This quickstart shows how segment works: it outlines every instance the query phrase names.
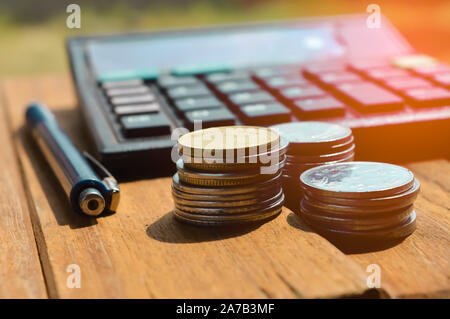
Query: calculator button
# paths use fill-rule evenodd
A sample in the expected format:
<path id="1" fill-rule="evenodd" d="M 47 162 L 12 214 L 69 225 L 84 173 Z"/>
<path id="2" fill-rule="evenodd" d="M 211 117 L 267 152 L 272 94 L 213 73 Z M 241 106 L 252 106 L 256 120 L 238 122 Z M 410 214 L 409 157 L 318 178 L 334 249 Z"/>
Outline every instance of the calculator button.
<path id="1" fill-rule="evenodd" d="M 267 92 L 263 91 L 257 91 L 253 92 L 247 92 L 234 94 L 229 96 L 229 98 L 234 104 L 239 105 L 252 104 L 266 102 L 273 101 L 275 100 L 273 96 Z"/>
<path id="2" fill-rule="evenodd" d="M 439 85 L 449 88 L 450 88 L 450 72 L 448 73 L 442 73 L 431 76 L 431 80 L 432 80 Z"/>
<path id="3" fill-rule="evenodd" d="M 205 86 L 203 85 L 196 85 L 194 86 L 179 86 L 168 89 L 167 93 L 170 98 L 174 99 L 178 99 L 192 97 L 202 96 L 211 94 L 210 90 Z"/>
<path id="4" fill-rule="evenodd" d="M 302 76 L 300 75 L 289 75 L 287 76 L 280 76 L 272 77 L 265 79 L 265 82 L 266 86 L 272 89 L 277 89 L 285 87 L 292 86 L 308 84 L 310 82 Z"/>
<path id="5" fill-rule="evenodd" d="M 341 63 L 322 63 L 320 64 L 315 64 L 309 65 L 304 68 L 304 73 L 308 74 L 309 75 L 315 76 L 321 73 L 336 72 L 344 71 L 347 69 L 346 65 L 345 65 Z"/>
<path id="6" fill-rule="evenodd" d="M 202 97 L 194 97 L 185 99 L 175 100 L 174 103 L 175 106 L 178 111 L 183 112 L 199 109 L 210 108 L 215 108 L 222 107 L 223 103 L 213 96 L 206 96 Z"/>
<path id="7" fill-rule="evenodd" d="M 217 84 L 218 83 L 226 81 L 230 81 L 247 80 L 251 78 L 249 74 L 249 73 L 241 71 L 237 71 L 235 72 L 231 72 L 215 73 L 208 75 L 205 77 L 206 81 Z"/>
<path id="8" fill-rule="evenodd" d="M 419 67 L 413 68 L 412 71 L 420 75 L 425 76 L 430 76 L 441 73 L 445 73 L 450 72 L 450 65 L 443 64 L 439 63 L 441 64 L 437 64 Z"/>
<path id="9" fill-rule="evenodd" d="M 379 68 L 389 67 L 390 65 L 389 61 L 384 60 L 372 59 L 367 59 L 369 60 L 365 60 L 353 61 L 349 63 L 349 68 L 354 69 L 352 70 L 362 71 L 370 69 Z"/>
<path id="10" fill-rule="evenodd" d="M 270 103 L 265 103 L 251 104 L 240 107 L 240 110 L 249 123 L 253 121 L 258 122 L 262 121 L 266 121 L 272 123 L 278 123 L 288 121 L 290 120 L 291 114 L 290 110 L 282 104 L 275 102 L 268 102 Z"/>
<path id="11" fill-rule="evenodd" d="M 254 70 L 254 74 L 258 77 L 263 78 L 273 77 L 276 76 L 292 74 L 300 74 L 300 69 L 294 66 L 295 67 L 288 67 L 282 66 L 284 67 L 267 67 L 261 68 Z"/>
<path id="12" fill-rule="evenodd" d="M 170 134 L 170 124 L 166 116 L 162 113 L 157 113 L 153 114 L 131 115 L 121 117 L 120 121 L 122 125 L 125 137 L 137 137 L 146 136 L 163 135 Z"/>
<path id="13" fill-rule="evenodd" d="M 445 105 L 450 105 L 450 91 L 444 88 L 438 87 L 433 87 L 429 88 L 425 88 L 413 89 L 405 90 L 403 93 L 408 103 L 413 106 L 420 107 L 425 107 Z"/>
<path id="14" fill-rule="evenodd" d="M 194 85 L 199 84 L 201 83 L 198 78 L 191 76 L 172 76 L 166 75 L 168 76 L 163 76 L 158 79 L 157 82 L 158 85 L 164 88 L 169 88 L 179 86 Z"/>
<path id="15" fill-rule="evenodd" d="M 124 105 L 115 107 L 114 109 L 114 113 L 119 116 L 148 113 L 158 112 L 160 109 L 160 105 L 156 103 L 148 103 L 146 104 Z"/>
<path id="16" fill-rule="evenodd" d="M 428 81 L 420 77 L 404 77 L 402 78 L 396 78 L 388 79 L 383 83 L 389 88 L 395 90 L 401 90 L 413 88 L 429 87 L 433 85 Z"/>
<path id="17" fill-rule="evenodd" d="M 385 68 L 381 68 L 368 70 L 366 73 L 367 76 L 373 79 L 378 80 L 384 80 L 388 78 L 399 77 L 403 77 L 411 75 L 407 70 L 391 67 L 387 67 Z"/>
<path id="18" fill-rule="evenodd" d="M 134 80 L 121 81 L 117 81 L 103 82 L 101 85 L 103 89 L 123 88 L 126 87 L 139 86 L 144 84 L 143 80 L 141 79 L 132 79 Z"/>
<path id="19" fill-rule="evenodd" d="M 305 86 L 293 87 L 287 88 L 280 91 L 280 95 L 285 98 L 288 99 L 299 99 L 308 98 L 327 95 L 325 94 L 327 93 L 320 88 L 314 85 L 303 85 Z"/>
<path id="20" fill-rule="evenodd" d="M 403 108 L 403 99 L 387 90 L 371 82 L 362 82 L 358 83 L 347 83 L 336 86 L 335 88 L 345 101 L 364 113 L 380 112 L 397 110 Z"/>
<path id="21" fill-rule="evenodd" d="M 215 126 L 228 125 L 234 125 L 236 119 L 234 115 L 226 108 L 216 108 L 214 109 L 206 109 L 190 111 L 186 112 L 185 115 L 186 118 L 190 127 L 193 127 L 195 121 L 201 121 L 203 128 Z"/>
<path id="22" fill-rule="evenodd" d="M 326 96 L 328 97 L 315 98 L 300 100 L 294 102 L 296 109 L 294 110 L 298 113 L 300 117 L 309 119 L 325 117 L 336 117 L 345 115 L 345 107 L 344 103 L 331 96 Z"/>
<path id="23" fill-rule="evenodd" d="M 132 95 L 149 93 L 150 91 L 149 87 L 145 86 L 135 86 L 131 87 L 113 88 L 106 90 L 106 95 L 111 98 L 111 97 L 127 95 Z"/>
<path id="24" fill-rule="evenodd" d="M 110 99 L 111 103 L 115 106 L 133 104 L 138 104 L 152 102 L 155 100 L 155 96 L 153 94 L 147 93 L 149 94 L 131 95 L 114 97 Z"/>
<path id="25" fill-rule="evenodd" d="M 321 73 L 317 75 L 317 79 L 322 82 L 326 84 L 334 84 L 346 82 L 360 81 L 362 78 L 356 74 L 352 72 L 344 71 L 340 71 L 336 72 L 331 72 Z"/>
<path id="26" fill-rule="evenodd" d="M 216 87 L 218 91 L 224 94 L 236 93 L 239 92 L 255 90 L 259 89 L 259 86 L 251 80 L 243 80 L 239 81 L 226 81 L 219 84 Z"/>

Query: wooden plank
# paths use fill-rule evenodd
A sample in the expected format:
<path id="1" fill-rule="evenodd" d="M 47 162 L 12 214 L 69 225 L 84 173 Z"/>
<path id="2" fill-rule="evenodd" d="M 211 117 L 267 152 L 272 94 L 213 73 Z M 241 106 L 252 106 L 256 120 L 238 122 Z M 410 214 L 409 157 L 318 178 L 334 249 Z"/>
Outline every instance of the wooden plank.
<path id="1" fill-rule="evenodd" d="M 68 298 L 113 297 L 200 298 L 329 297 L 359 295 L 366 292 L 366 273 L 354 262 L 318 235 L 301 229 L 286 208 L 278 218 L 256 229 L 228 232 L 183 225 L 175 221 L 171 215 L 173 205 L 170 193 L 170 178 L 164 178 L 122 183 L 122 201 L 117 214 L 95 220 L 74 214 L 48 166 L 23 127 L 23 116 L 25 103 L 33 99 L 42 99 L 54 110 L 63 127 L 78 146 L 86 147 L 87 136 L 75 104 L 72 86 L 67 77 L 41 77 L 7 81 L 6 86 L 6 99 L 21 165 L 27 184 L 30 200 L 34 209 L 33 222 L 40 230 L 36 236 L 50 296 Z M 81 289 L 66 287 L 67 274 L 66 269 L 69 264 L 78 264 L 81 270 Z"/>
<path id="2" fill-rule="evenodd" d="M 0 298 L 46 298 L 47 294 L 31 222 L 27 201 L 27 196 L 25 195 L 16 155 L 12 145 L 10 131 L 8 130 L 4 106 L 1 101 L 2 94 L 0 86 L 0 143 L 1 147 L 0 158 Z"/>
<path id="3" fill-rule="evenodd" d="M 450 163 L 444 159 L 407 165 L 421 182 L 421 192 L 415 203 L 415 207 L 417 215 L 417 230 L 399 245 L 383 251 L 349 256 L 365 268 L 370 264 L 378 264 L 381 269 L 381 286 L 391 297 L 400 298 L 428 297 L 443 298 L 450 298 L 450 181 Z"/>

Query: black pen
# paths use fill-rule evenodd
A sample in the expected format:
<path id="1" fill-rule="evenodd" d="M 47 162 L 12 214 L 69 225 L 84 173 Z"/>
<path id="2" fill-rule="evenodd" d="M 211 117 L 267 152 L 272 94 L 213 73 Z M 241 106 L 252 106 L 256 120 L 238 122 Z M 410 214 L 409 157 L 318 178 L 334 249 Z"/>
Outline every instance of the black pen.
<path id="1" fill-rule="evenodd" d="M 26 119 L 34 137 L 42 152 L 55 173 L 66 193 L 74 210 L 92 216 L 97 216 L 105 212 L 115 212 L 119 203 L 120 195 L 120 189 L 114 177 L 97 161 L 87 153 L 81 154 L 73 144 L 65 133 L 60 128 L 54 116 L 49 109 L 42 104 L 38 103 L 32 103 L 27 107 L 26 114 Z M 103 179 L 100 179 L 99 175 L 103 175 Z"/>

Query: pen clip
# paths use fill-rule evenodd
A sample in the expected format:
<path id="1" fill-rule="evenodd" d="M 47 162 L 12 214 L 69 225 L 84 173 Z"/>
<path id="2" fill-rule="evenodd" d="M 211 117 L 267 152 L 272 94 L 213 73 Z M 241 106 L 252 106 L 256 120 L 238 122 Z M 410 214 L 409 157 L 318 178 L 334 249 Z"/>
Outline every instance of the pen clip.
<path id="1" fill-rule="evenodd" d="M 120 188 L 118 185 L 117 181 L 113 176 L 102 164 L 86 151 L 83 151 L 83 155 L 94 171 L 98 174 L 106 188 L 109 190 L 111 197 L 109 208 L 110 212 L 115 212 L 118 206 L 120 198 Z"/>

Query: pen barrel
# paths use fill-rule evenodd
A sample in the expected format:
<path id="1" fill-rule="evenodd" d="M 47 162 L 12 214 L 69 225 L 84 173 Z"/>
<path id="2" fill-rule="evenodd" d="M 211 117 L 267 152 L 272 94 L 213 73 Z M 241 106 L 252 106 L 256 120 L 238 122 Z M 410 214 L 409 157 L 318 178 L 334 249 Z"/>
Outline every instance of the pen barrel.
<path id="1" fill-rule="evenodd" d="M 44 106 L 40 104 L 30 104 L 26 112 L 26 118 L 28 125 L 32 128 L 32 133 L 40 148 L 54 172 L 70 200 L 73 208 L 77 211 L 81 211 L 79 200 L 81 192 L 88 188 L 96 188 L 102 195 L 106 201 L 107 195 L 107 191 L 105 186 L 68 137 L 60 128 L 53 114 Z"/>

